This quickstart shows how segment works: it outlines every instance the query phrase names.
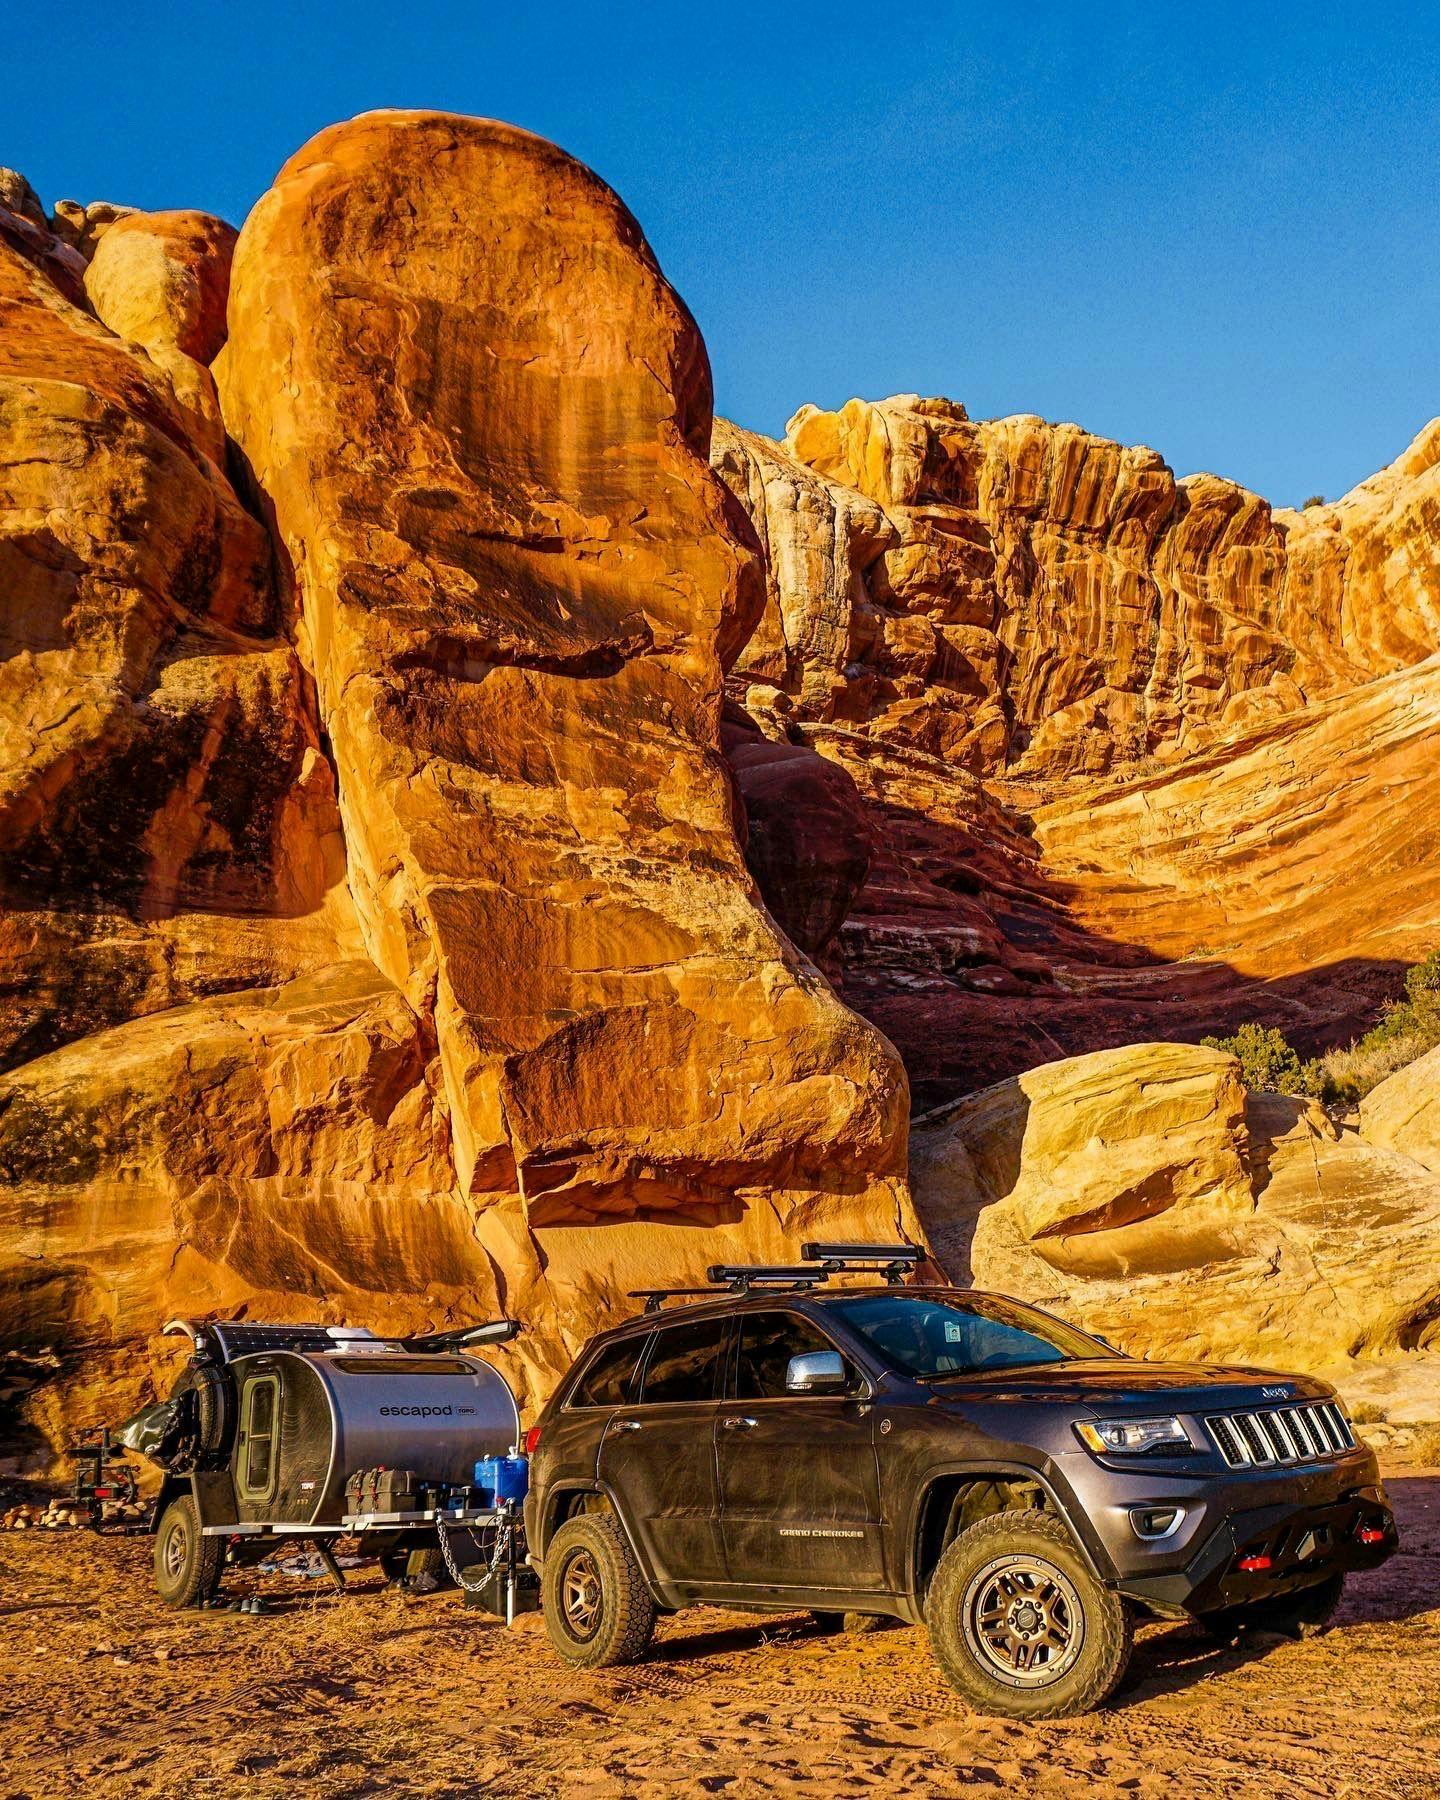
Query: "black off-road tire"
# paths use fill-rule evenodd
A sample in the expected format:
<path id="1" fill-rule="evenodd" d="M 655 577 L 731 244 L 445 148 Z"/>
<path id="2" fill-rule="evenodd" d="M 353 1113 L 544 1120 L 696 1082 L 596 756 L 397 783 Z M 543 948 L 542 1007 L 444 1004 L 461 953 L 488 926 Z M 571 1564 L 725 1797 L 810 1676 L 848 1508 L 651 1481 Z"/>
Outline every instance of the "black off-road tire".
<path id="1" fill-rule="evenodd" d="M 1257 1630 L 1270 1631 L 1282 1636 L 1301 1638 L 1317 1635 L 1327 1627 L 1343 1599 L 1345 1575 L 1336 1573 L 1319 1583 L 1291 1593 L 1197 1615 L 1197 1621 L 1205 1632 L 1218 1642 L 1229 1643 L 1245 1632 Z"/>
<path id="2" fill-rule="evenodd" d="M 1033 1510 L 1011 1510 L 988 1516 L 958 1535 L 941 1556 L 927 1595 L 927 1621 L 936 1660 L 954 1688 L 979 1712 L 993 1716 L 1032 1720 L 1072 1716 L 1102 1707 L 1124 1676 L 1133 1643 L 1133 1611 L 1127 1602 L 1097 1581 L 1064 1525 L 1056 1517 Z M 1042 1660 L 1041 1668 L 1006 1670 L 1004 1650 L 985 1647 L 991 1635 L 979 1631 L 987 1597 L 1003 1592 L 1007 1581 L 1016 1592 L 1005 1608 L 1014 1607 L 1019 1624 L 1009 1635 L 1018 1645 L 1017 1655 Z M 1032 1603 L 1028 1581 L 1041 1600 Z"/>
<path id="3" fill-rule="evenodd" d="M 202 1536 L 199 1517 L 193 1496 L 185 1493 L 169 1502 L 158 1524 L 154 1550 L 154 1576 L 157 1593 L 166 1604 L 178 1608 L 196 1606 L 213 1597 L 219 1587 L 225 1547 L 221 1538 Z"/>
<path id="4" fill-rule="evenodd" d="M 542 1585 L 542 1607 L 548 1638 L 560 1657 L 573 1666 L 592 1669 L 635 1662 L 650 1641 L 657 1613 L 640 1568 L 615 1517 L 593 1514 L 572 1518 L 557 1530 L 545 1554 Z"/>
<path id="5" fill-rule="evenodd" d="M 887 1617 L 851 1611 L 844 1612 L 824 1610 L 812 1610 L 812 1616 L 820 1627 L 828 1634 L 865 1635 L 886 1629 L 896 1622 Z"/>

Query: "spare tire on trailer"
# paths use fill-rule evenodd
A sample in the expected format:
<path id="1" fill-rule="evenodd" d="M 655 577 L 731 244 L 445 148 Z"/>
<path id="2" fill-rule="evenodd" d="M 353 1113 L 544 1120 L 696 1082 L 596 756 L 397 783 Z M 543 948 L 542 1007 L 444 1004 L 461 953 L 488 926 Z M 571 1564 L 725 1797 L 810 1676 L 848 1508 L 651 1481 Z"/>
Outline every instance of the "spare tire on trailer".
<path id="1" fill-rule="evenodd" d="M 231 1425 L 232 1399 L 231 1381 L 221 1369 L 209 1361 L 196 1361 L 192 1365 L 191 1371 L 197 1406 L 199 1451 L 203 1464 L 222 1457 L 228 1446 Z"/>
<path id="2" fill-rule="evenodd" d="M 226 1372 L 203 1354 L 191 1358 L 175 1383 L 170 1397 L 173 1402 L 186 1402 L 193 1425 L 194 1443 L 193 1468 L 214 1469 L 223 1466 L 229 1448 L 233 1427 L 233 1384 Z"/>
<path id="3" fill-rule="evenodd" d="M 195 1498 L 188 1493 L 175 1497 L 164 1510 L 157 1529 L 154 1550 L 154 1580 L 160 1598 L 173 1608 L 196 1606 L 213 1597 L 219 1586 L 225 1548 L 222 1538 L 203 1536 Z"/>

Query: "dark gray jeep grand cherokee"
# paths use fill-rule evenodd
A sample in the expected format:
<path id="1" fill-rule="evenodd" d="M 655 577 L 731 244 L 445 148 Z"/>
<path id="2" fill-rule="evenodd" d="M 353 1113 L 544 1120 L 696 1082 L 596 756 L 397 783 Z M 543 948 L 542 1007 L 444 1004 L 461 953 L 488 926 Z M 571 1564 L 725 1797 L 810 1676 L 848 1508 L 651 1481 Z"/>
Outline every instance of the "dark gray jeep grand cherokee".
<path id="1" fill-rule="evenodd" d="M 647 1314 L 591 1340 L 528 1437 L 532 1458 L 526 1524 L 551 1644 L 580 1667 L 626 1662 L 641 1654 L 658 1614 L 698 1603 L 765 1611 L 808 1610 L 853 1630 L 889 1618 L 926 1625 L 944 1674 L 978 1710 L 1026 1718 L 1057 1717 L 1102 1705 L 1125 1673 L 1136 1612 L 1198 1619 L 1228 1636 L 1249 1621 L 1292 1631 L 1330 1616 L 1348 1571 L 1379 1565 L 1398 1541 L 1373 1452 L 1357 1443 L 1333 1389 L 1312 1377 L 1131 1359 L 1042 1311 L 1002 1297 L 941 1287 L 823 1287 L 825 1276 L 902 1253 L 856 1246 L 805 1246 L 818 1262 L 794 1270 L 711 1270 L 733 1288 L 722 1297 L 661 1314 L 654 1295 Z"/>

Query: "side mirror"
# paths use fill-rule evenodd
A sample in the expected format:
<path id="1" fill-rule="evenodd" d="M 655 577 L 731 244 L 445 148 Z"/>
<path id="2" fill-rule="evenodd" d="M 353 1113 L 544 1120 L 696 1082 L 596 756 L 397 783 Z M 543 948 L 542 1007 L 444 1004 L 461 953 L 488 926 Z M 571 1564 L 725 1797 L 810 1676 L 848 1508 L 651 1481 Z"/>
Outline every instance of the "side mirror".
<path id="1" fill-rule="evenodd" d="M 845 1391 L 850 1383 L 842 1356 L 837 1351 L 819 1351 L 791 1357 L 787 1366 L 785 1389 L 791 1393 L 832 1393 Z"/>

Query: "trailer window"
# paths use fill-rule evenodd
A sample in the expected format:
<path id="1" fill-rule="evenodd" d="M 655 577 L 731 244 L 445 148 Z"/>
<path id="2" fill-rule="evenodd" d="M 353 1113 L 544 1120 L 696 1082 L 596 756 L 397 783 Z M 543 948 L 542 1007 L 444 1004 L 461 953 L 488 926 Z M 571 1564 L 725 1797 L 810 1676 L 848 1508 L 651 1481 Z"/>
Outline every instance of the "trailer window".
<path id="1" fill-rule="evenodd" d="M 241 1492 L 249 1499 L 267 1498 L 273 1486 L 275 1442 L 279 1392 L 279 1378 L 272 1375 L 251 1380 L 246 1390 L 240 1481 Z"/>
<path id="2" fill-rule="evenodd" d="M 633 1400 L 639 1359 L 648 1339 L 644 1334 L 613 1344 L 601 1351 L 581 1378 L 569 1402 L 573 1406 L 624 1406 Z"/>

